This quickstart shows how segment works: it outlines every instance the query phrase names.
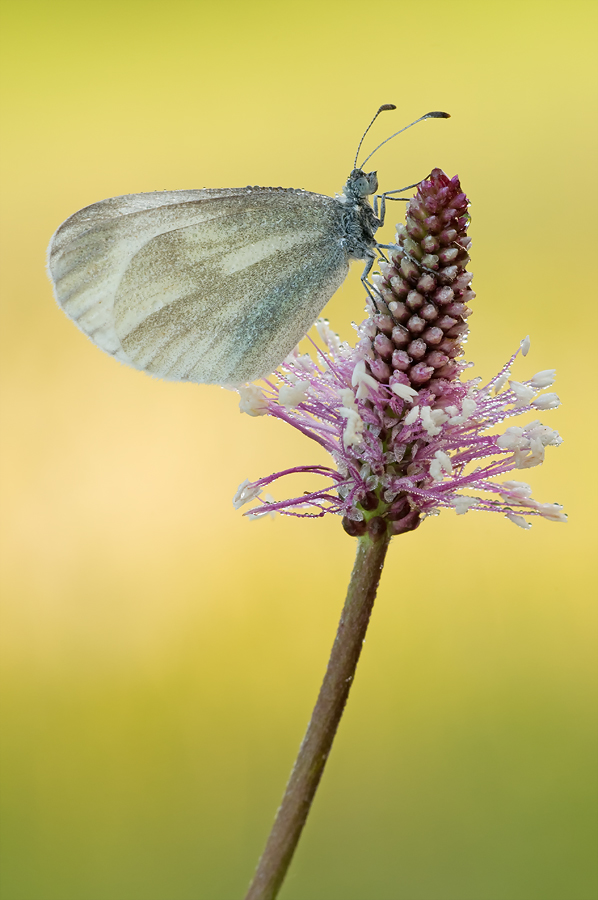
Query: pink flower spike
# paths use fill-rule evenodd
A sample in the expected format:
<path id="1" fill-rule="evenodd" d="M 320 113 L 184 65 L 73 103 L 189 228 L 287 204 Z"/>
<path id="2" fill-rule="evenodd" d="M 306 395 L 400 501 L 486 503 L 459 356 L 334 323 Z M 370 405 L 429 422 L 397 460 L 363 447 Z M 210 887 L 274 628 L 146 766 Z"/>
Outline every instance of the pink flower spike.
<path id="1" fill-rule="evenodd" d="M 258 499 L 258 504 L 245 514 L 255 518 L 277 511 L 285 515 L 319 517 L 329 512 L 343 516 L 343 526 L 350 535 L 379 534 L 381 528 L 395 535 L 416 529 L 424 518 L 450 507 L 460 516 L 470 511 L 498 512 L 526 530 L 532 515 L 554 522 L 567 521 L 561 506 L 534 501 L 529 486 L 522 482 L 497 480 L 518 469 L 532 468 L 544 461 L 546 447 L 562 443 L 557 432 L 536 420 L 520 426 L 510 425 L 497 433 L 497 425 L 531 410 L 553 410 L 561 403 L 556 393 L 540 393 L 553 384 L 556 372 L 548 368 L 517 382 L 510 377 L 518 356 L 529 352 L 529 336 L 487 385 L 479 379 L 461 380 L 469 365 L 461 360 L 474 293 L 470 287 L 467 201 L 456 176 L 452 180 L 437 168 L 418 187 L 416 197 L 408 204 L 405 224 L 397 227 L 397 243 L 374 277 L 367 318 L 357 329 L 358 339 L 355 348 L 340 340 L 323 318 L 316 325 L 322 347 L 314 344 L 316 360 L 296 350 L 265 384 L 240 387 L 241 410 L 255 416 L 267 414 L 284 421 L 327 449 L 336 467 L 302 466 L 241 485 L 235 499 L 236 506 Z M 323 488 L 290 500 L 264 502 L 258 493 L 283 475 L 300 472 L 320 475 L 328 481 Z"/>

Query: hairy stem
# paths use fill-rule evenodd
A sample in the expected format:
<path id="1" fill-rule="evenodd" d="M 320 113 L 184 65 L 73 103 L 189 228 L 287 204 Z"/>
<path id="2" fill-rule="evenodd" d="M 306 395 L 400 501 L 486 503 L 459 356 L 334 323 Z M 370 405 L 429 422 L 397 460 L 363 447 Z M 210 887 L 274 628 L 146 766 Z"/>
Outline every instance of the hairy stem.
<path id="1" fill-rule="evenodd" d="M 274 900 L 280 889 L 291 861 L 308 815 L 346 703 L 367 629 L 390 537 L 386 532 L 373 541 L 367 534 L 359 539 L 357 554 L 337 632 L 322 686 L 274 823 L 245 900 Z"/>

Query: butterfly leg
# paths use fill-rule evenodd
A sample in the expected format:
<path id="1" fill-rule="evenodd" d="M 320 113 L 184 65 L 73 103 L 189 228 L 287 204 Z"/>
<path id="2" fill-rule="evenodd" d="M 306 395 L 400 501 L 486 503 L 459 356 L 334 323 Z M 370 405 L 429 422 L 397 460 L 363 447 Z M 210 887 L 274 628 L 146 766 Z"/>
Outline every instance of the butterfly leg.
<path id="1" fill-rule="evenodd" d="M 367 279 L 376 259 L 375 255 L 373 254 L 367 258 L 363 272 L 361 276 L 361 281 L 366 291 L 374 309 L 375 312 L 380 310 L 378 304 L 381 300 L 384 304 L 384 299 L 379 290 Z"/>
<path id="2" fill-rule="evenodd" d="M 418 182 L 411 185 L 406 186 L 400 189 L 395 189 L 390 191 L 384 192 L 383 196 L 387 197 L 392 194 L 398 194 L 402 193 L 407 190 L 411 190 L 413 188 L 418 187 L 421 182 Z"/>
<path id="3" fill-rule="evenodd" d="M 372 254 L 368 256 L 365 262 L 365 266 L 361 276 L 361 280 L 364 285 L 368 285 L 368 276 L 372 268 L 375 261 L 375 256 L 372 252 Z"/>
<path id="4" fill-rule="evenodd" d="M 384 212 L 382 212 L 382 218 L 380 217 L 379 212 L 379 199 L 382 199 L 382 195 L 374 195 L 373 200 L 373 208 L 375 216 L 379 219 L 380 224 L 383 224 L 383 218 Z M 383 209 L 384 211 L 384 206 Z"/>
<path id="5" fill-rule="evenodd" d="M 365 267 L 361 275 L 361 282 L 366 290 L 368 296 L 374 305 L 376 307 L 376 301 L 373 294 L 377 294 L 382 299 L 380 292 L 375 286 L 368 281 L 368 276 L 372 270 L 376 258 L 372 252 L 372 255 L 367 258 L 365 262 Z"/>
<path id="6" fill-rule="evenodd" d="M 416 184 L 410 185 L 400 189 L 388 191 L 374 197 L 374 203 L 373 207 L 376 215 L 380 220 L 381 225 L 384 224 L 386 209 L 386 200 L 402 200 L 407 202 L 412 198 L 396 197 L 390 196 L 393 194 L 399 194 L 418 186 L 419 182 Z M 378 215 L 378 201 L 380 201 L 380 212 Z"/>

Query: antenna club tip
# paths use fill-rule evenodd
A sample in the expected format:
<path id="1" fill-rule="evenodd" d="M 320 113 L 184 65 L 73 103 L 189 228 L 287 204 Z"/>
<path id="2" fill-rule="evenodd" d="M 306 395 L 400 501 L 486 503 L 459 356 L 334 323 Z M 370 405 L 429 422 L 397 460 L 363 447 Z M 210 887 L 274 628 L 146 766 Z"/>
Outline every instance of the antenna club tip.
<path id="1" fill-rule="evenodd" d="M 429 117 L 438 118 L 449 118 L 451 117 L 449 113 L 442 111 L 433 111 L 426 114 L 425 118 L 431 118 Z"/>
<path id="2" fill-rule="evenodd" d="M 378 113 L 385 111 L 395 110 L 397 108 L 396 105 L 392 104 L 384 104 L 379 107 Z"/>

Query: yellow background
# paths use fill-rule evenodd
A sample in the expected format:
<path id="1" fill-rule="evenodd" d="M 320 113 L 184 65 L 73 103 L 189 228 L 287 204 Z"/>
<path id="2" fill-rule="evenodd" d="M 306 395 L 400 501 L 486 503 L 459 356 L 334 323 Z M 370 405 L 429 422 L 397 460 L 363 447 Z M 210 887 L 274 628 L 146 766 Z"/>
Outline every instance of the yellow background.
<path id="1" fill-rule="evenodd" d="M 471 200 L 475 307 L 467 355 L 484 378 L 494 374 L 528 332 L 533 346 L 514 377 L 557 366 L 562 409 L 541 415 L 566 438 L 541 467 L 524 473 L 539 500 L 563 502 L 571 517 L 567 526 L 538 521 L 528 534 L 498 516 L 444 513 L 392 545 L 354 689 L 298 855 L 281 895 L 284 900 L 594 900 L 594 674 L 592 659 L 596 502 L 594 472 L 596 222 L 593 41 L 593 2 L 220 2 L 11 2 L 3 8 L 4 603 L 3 622 L 3 900 L 234 900 L 241 897 L 261 849 L 322 677 L 355 551 L 337 519 L 247 521 L 230 504 L 238 483 L 291 465 L 323 461 L 315 445 L 276 422 L 239 415 L 235 396 L 216 387 L 162 383 L 115 363 L 86 340 L 55 306 L 44 269 L 45 247 L 57 225 L 78 208 L 112 195 L 161 189 L 280 184 L 332 194 L 344 184 L 360 134 L 380 102 L 397 103 L 377 124 L 368 146 L 430 109 L 448 109 L 451 120 L 426 122 L 386 146 L 375 158 L 383 190 L 419 180 L 435 165 L 458 174 Z M 363 314 L 357 265 L 326 311 L 344 338 Z M 384 234 L 392 239 L 397 203 Z M 304 489 L 281 484 L 277 496 Z"/>

